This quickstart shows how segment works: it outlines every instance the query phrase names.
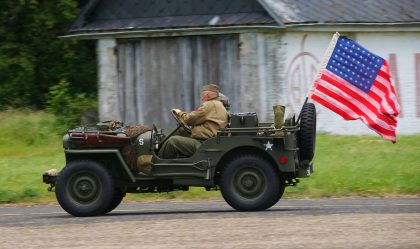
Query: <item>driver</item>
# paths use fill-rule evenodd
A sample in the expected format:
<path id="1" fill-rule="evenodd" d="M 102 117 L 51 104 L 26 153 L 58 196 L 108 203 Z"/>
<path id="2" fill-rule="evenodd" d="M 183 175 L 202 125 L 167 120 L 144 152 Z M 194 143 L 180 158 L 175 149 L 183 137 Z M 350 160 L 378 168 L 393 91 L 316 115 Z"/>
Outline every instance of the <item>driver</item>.
<path id="1" fill-rule="evenodd" d="M 216 136 L 218 130 L 227 126 L 228 122 L 228 114 L 225 108 L 219 98 L 219 86 L 212 84 L 203 86 L 201 94 L 202 105 L 197 109 L 189 113 L 183 112 L 178 109 L 174 109 L 171 111 L 178 116 L 179 120 L 187 125 L 191 126 L 191 134 L 189 137 L 176 135 L 170 137 L 163 145 L 157 154 L 161 158 L 174 158 L 178 156 L 188 157 L 193 155 L 203 141 L 212 137 Z"/>

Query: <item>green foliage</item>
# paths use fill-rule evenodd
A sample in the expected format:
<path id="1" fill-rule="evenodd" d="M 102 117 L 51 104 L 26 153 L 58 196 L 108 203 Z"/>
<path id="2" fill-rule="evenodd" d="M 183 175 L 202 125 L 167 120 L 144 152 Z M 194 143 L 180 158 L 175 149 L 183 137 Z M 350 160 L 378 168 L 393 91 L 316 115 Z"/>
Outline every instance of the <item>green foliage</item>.
<path id="1" fill-rule="evenodd" d="M 44 0 L 2 0 L 0 11 L 0 76 L 0 110 L 9 107 L 21 107 L 28 106 L 40 108 L 45 107 L 46 94 L 50 86 L 63 79 L 72 82 L 72 88 L 80 92 L 95 93 L 96 89 L 95 78 L 96 68 L 94 42 L 80 41 L 59 38 L 58 36 L 64 35 L 79 11 L 78 1 L 84 4 L 87 1 L 63 0 L 48 1 Z"/>
<path id="2" fill-rule="evenodd" d="M 70 89 L 70 84 L 66 81 L 61 81 L 58 85 L 53 85 L 50 89 L 49 97 L 47 100 L 47 110 L 56 116 L 56 122 L 59 132 L 63 132 L 70 128 L 74 128 L 76 126 L 81 125 L 81 117 L 87 110 L 92 109 L 96 110 L 97 106 L 96 98 L 87 95 L 83 93 L 72 93 Z"/>

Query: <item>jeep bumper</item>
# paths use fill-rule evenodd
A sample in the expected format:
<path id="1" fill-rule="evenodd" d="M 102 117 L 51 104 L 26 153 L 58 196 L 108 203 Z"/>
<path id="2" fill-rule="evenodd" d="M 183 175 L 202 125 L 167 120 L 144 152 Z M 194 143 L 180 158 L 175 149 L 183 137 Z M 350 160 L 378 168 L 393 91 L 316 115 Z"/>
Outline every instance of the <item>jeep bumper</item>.
<path id="1" fill-rule="evenodd" d="M 48 184 L 55 185 L 57 179 L 59 175 L 59 171 L 55 169 L 51 169 L 43 173 L 42 178 L 44 183 Z"/>

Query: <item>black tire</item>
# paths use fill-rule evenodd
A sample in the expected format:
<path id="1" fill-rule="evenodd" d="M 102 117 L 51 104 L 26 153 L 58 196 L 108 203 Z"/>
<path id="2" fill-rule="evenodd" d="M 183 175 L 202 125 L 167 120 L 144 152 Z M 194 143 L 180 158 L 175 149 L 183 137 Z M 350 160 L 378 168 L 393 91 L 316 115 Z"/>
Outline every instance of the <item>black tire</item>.
<path id="1" fill-rule="evenodd" d="M 220 180 L 220 186 L 222 195 L 226 202 L 233 208 L 239 211 L 257 211 L 264 210 L 274 205 L 280 199 L 284 189 L 284 184 L 280 181 L 280 177 L 273 167 L 270 162 L 258 156 L 250 155 L 245 155 L 236 158 L 230 161 L 223 170 Z"/>
<path id="2" fill-rule="evenodd" d="M 316 137 L 316 111 L 314 103 L 305 103 L 301 110 L 300 129 L 297 135 L 298 137 L 298 141 L 300 160 L 305 160 L 312 161 L 314 156 Z"/>
<path id="3" fill-rule="evenodd" d="M 98 163 L 93 161 L 75 161 L 68 164 L 61 173 L 57 181 L 56 190 L 56 197 L 61 207 L 71 215 L 82 217 L 103 214 L 106 209 L 111 207 L 112 202 L 115 191 L 113 179 L 108 170 Z"/>
<path id="4" fill-rule="evenodd" d="M 273 202 L 268 206 L 271 207 L 278 203 L 279 201 L 282 197 L 284 193 L 285 189 L 285 185 L 284 180 L 280 179 L 280 190 L 275 197 L 274 199 L 273 197 Z"/>
<path id="5" fill-rule="evenodd" d="M 120 191 L 121 190 L 116 189 L 111 203 L 109 207 L 107 207 L 103 213 L 104 214 L 108 213 L 115 209 L 115 208 L 119 206 L 119 205 L 122 201 L 125 195 L 126 194 Z"/>

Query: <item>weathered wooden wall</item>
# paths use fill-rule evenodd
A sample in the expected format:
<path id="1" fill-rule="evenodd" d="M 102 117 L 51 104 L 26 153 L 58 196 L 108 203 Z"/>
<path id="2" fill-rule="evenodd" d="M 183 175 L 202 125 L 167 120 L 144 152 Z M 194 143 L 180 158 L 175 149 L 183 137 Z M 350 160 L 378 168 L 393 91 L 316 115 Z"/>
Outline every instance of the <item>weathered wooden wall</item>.
<path id="1" fill-rule="evenodd" d="M 298 112 L 317 72 L 333 32 L 279 32 L 245 32 L 238 34 L 225 35 L 148 38 L 143 38 L 136 40 L 102 40 L 98 41 L 99 71 L 99 95 L 101 119 L 118 119 L 134 123 L 156 124 L 166 128 L 174 126 L 169 113 L 170 108 L 178 107 L 189 112 L 199 105 L 199 93 L 201 85 L 212 82 L 220 84 L 223 93 L 230 97 L 232 104 L 232 112 L 241 112 L 256 111 L 261 121 L 269 121 L 273 119 L 272 105 L 285 103 L 288 112 Z M 398 134 L 420 133 L 420 32 L 407 32 L 403 34 L 396 32 L 353 32 L 352 37 L 369 49 L 388 60 L 402 107 L 402 114 L 399 118 Z M 339 116 L 317 104 L 318 118 L 318 130 L 338 134 L 375 134 L 359 121 L 345 121 Z"/>
<path id="2" fill-rule="evenodd" d="M 175 125 L 170 114 L 170 109 L 177 108 L 187 111 L 191 111 L 200 105 L 200 90 L 202 85 L 209 83 L 215 83 L 220 85 L 224 93 L 233 99 L 238 98 L 238 73 L 239 67 L 238 58 L 238 35 L 225 35 L 221 36 L 198 36 L 163 38 L 148 38 L 137 40 L 120 40 L 117 47 L 118 67 L 118 93 L 119 111 L 122 120 L 128 123 L 158 124 L 160 127 L 169 128 Z M 233 102 L 232 107 L 237 109 L 237 103 Z"/>
<path id="3" fill-rule="evenodd" d="M 274 117 L 272 106 L 279 104 L 284 104 L 285 94 L 284 87 L 284 80 L 282 80 L 286 58 L 286 48 L 283 39 L 283 34 L 279 32 L 273 33 L 257 33 L 242 33 L 240 36 L 241 49 L 240 50 L 240 86 L 242 94 L 240 101 L 240 112 L 257 112 L 260 121 L 272 121 Z"/>

